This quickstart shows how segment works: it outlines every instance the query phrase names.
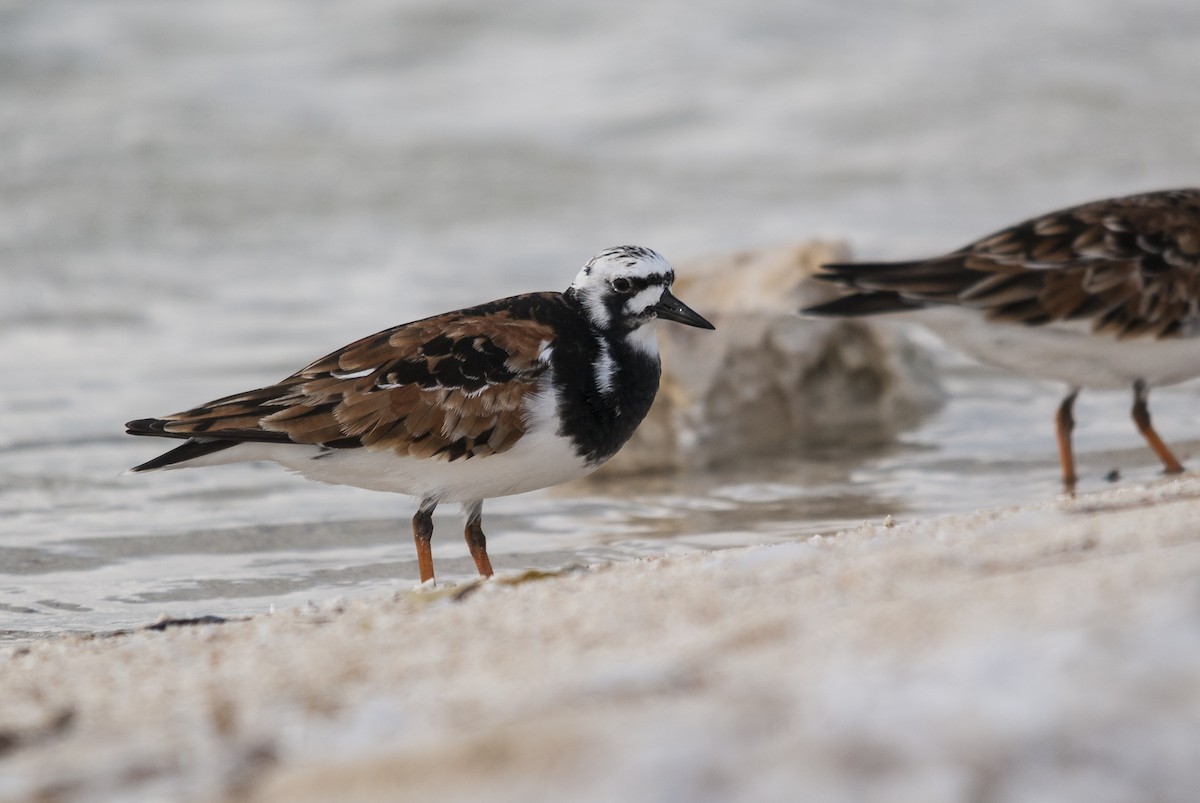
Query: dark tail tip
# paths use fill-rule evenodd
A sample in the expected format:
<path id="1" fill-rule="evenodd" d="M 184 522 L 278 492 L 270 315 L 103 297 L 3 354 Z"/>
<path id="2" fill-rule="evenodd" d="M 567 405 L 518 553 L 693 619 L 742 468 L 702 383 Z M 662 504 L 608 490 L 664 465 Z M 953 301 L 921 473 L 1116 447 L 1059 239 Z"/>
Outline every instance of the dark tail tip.
<path id="1" fill-rule="evenodd" d="M 895 292 L 880 291 L 849 294 L 828 302 L 801 309 L 802 314 L 833 317 L 856 317 L 915 310 L 922 308 L 922 304 L 905 299 Z"/>
<path id="2" fill-rule="evenodd" d="M 134 467 L 129 471 L 136 472 L 149 471 L 182 463 L 235 446 L 238 441 L 190 439 L 179 446 L 149 461 Z"/>
<path id="3" fill-rule="evenodd" d="M 147 435 L 152 436 L 164 434 L 164 423 L 161 419 L 148 418 L 131 421 L 125 424 L 126 430 L 126 434 L 135 435 Z"/>
<path id="4" fill-rule="evenodd" d="M 170 433 L 165 430 L 167 422 L 161 419 L 148 418 L 131 421 L 126 424 L 126 433 L 132 435 L 186 438 L 185 442 L 173 449 L 153 459 L 132 468 L 131 472 L 142 472 L 163 468 L 226 449 L 236 445 L 238 441 L 190 437 L 185 434 Z"/>

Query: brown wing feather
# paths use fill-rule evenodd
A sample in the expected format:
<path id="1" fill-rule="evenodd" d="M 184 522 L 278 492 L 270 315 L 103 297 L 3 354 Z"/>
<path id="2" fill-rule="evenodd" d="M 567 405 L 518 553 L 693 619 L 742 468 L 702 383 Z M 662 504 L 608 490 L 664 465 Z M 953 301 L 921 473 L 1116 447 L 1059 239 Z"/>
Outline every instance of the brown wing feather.
<path id="1" fill-rule="evenodd" d="M 1169 337 L 1200 320 L 1200 190 L 1190 189 L 1151 193 L 1095 202 L 1034 218 L 996 233 L 945 256 L 922 262 L 828 266 L 830 279 L 864 290 L 895 293 L 911 302 L 960 304 L 984 310 L 990 319 L 1036 324 L 1083 318 L 1092 319 L 1094 331 L 1124 337 Z"/>
<path id="2" fill-rule="evenodd" d="M 549 365 L 541 356 L 555 338 L 551 326 L 498 309 L 483 314 L 456 312 L 399 326 L 362 339 L 324 357 L 277 384 L 222 399 L 154 421 L 155 434 L 180 437 L 275 441 L 388 451 L 420 458 L 456 459 L 502 452 L 512 448 L 525 432 L 524 405 Z"/>

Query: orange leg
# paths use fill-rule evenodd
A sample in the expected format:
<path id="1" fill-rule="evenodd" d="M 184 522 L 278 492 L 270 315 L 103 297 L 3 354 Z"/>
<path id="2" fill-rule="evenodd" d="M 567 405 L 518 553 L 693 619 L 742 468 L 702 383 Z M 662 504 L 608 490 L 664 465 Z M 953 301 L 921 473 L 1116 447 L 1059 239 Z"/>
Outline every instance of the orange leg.
<path id="1" fill-rule="evenodd" d="M 1140 432 L 1149 445 L 1163 464 L 1165 473 L 1171 474 L 1184 472 L 1184 467 L 1158 435 L 1152 425 L 1147 403 L 1148 391 L 1143 380 L 1138 380 L 1134 385 L 1134 403 L 1131 413 L 1132 417 Z"/>
<path id="2" fill-rule="evenodd" d="M 417 512 L 413 517 L 412 524 L 421 581 L 423 583 L 433 580 L 434 576 L 433 562 L 431 551 L 431 541 L 433 530 L 432 513 L 436 506 L 436 501 L 422 500 Z"/>
<path id="3" fill-rule="evenodd" d="M 1074 489 L 1077 479 L 1072 443 L 1072 432 L 1074 427 L 1073 408 L 1079 389 L 1074 387 L 1066 398 L 1062 401 L 1056 416 L 1056 425 L 1058 446 L 1063 484 L 1066 490 L 1070 491 Z"/>
<path id="4" fill-rule="evenodd" d="M 467 521 L 464 534 L 471 555 L 475 562 L 479 574 L 484 577 L 490 577 L 494 574 L 486 549 L 486 539 L 481 526 L 482 502 L 476 502 L 467 506 Z"/>

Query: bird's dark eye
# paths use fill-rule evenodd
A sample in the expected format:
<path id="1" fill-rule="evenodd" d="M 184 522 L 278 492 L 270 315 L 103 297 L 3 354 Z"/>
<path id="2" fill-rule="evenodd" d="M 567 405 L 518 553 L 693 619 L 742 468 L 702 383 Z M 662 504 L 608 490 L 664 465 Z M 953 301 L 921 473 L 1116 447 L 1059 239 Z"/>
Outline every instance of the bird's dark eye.
<path id="1" fill-rule="evenodd" d="M 625 294 L 631 292 L 632 286 L 629 280 L 624 278 L 616 278 L 612 280 L 611 285 L 612 289 L 618 293 Z"/>

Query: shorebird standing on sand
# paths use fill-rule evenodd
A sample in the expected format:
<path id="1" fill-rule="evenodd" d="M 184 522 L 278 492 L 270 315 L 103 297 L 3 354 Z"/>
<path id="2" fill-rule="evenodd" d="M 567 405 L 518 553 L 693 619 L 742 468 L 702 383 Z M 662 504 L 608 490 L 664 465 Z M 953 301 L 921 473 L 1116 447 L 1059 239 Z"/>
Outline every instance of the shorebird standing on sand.
<path id="1" fill-rule="evenodd" d="M 269 460 L 314 480 L 413 495 L 421 499 L 413 524 L 421 581 L 433 580 L 432 513 L 439 502 L 462 502 L 466 515 L 465 538 L 480 575 L 493 574 L 481 525 L 482 500 L 547 487 L 587 475 L 613 456 L 631 436 L 653 403 L 661 378 L 656 326 L 660 319 L 712 330 L 711 324 L 672 295 L 673 269 L 659 254 L 643 247 L 627 246 L 603 250 L 583 267 L 568 290 L 520 295 L 398 326 L 355 342 L 316 361 L 277 384 L 219 399 L 175 415 L 128 422 L 128 434 L 185 439 L 182 445 L 132 469 L 138 471 Z"/>
<path id="2" fill-rule="evenodd" d="M 826 265 L 819 277 L 859 291 L 801 311 L 810 314 L 840 316 L 906 313 L 941 336 L 950 345 L 983 362 L 1036 377 L 1065 382 L 1070 387 L 1055 417 L 1063 483 L 1070 489 L 1077 480 L 1071 439 L 1074 402 L 1081 388 L 1133 388 L 1132 419 L 1169 474 L 1183 471 L 1183 466 L 1153 428 L 1147 404 L 1149 389 L 1200 377 L 1200 189 L 1181 189 L 1096 201 L 1029 219 L 943 256 L 916 261 Z"/>

